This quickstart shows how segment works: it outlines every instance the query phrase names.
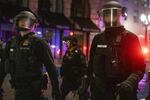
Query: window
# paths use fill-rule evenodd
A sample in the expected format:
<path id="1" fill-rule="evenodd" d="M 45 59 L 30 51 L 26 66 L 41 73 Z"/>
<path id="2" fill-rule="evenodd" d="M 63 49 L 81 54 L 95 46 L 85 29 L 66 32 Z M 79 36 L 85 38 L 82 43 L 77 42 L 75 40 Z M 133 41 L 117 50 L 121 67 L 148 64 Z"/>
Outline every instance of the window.
<path id="1" fill-rule="evenodd" d="M 50 0 L 38 0 L 38 10 L 41 11 L 50 11 L 50 4 L 51 6 Z"/>

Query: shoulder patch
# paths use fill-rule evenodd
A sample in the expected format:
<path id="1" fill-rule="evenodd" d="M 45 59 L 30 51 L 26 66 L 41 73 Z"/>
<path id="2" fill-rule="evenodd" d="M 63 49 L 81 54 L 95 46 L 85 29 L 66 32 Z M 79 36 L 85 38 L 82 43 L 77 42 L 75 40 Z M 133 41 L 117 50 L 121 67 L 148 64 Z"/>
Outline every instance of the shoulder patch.
<path id="1" fill-rule="evenodd" d="M 30 42 L 32 41 L 26 40 L 25 40 L 23 44 L 23 46 L 27 46 L 32 43 Z"/>

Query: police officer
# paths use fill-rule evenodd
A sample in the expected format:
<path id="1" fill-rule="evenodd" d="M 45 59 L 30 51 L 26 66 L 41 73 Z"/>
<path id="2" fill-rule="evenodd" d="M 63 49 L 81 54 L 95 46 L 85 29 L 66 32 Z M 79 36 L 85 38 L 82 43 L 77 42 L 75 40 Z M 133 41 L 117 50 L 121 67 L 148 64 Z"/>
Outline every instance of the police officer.
<path id="1" fill-rule="evenodd" d="M 37 24 L 37 20 L 36 16 L 32 13 L 28 11 L 22 11 L 17 15 L 15 16 L 14 21 L 14 26 L 18 33 L 18 35 L 11 38 L 6 45 L 6 71 L 11 74 L 11 78 L 10 82 L 12 86 L 15 90 L 15 100 L 41 100 L 42 95 L 43 83 L 45 81 L 42 74 L 42 68 L 43 64 L 45 66 L 52 83 L 52 95 L 55 100 L 59 100 L 58 99 L 60 95 L 59 91 L 57 75 L 56 73 L 55 66 L 51 52 L 46 42 L 40 38 L 36 37 L 34 32 L 33 31 Z"/>
<path id="2" fill-rule="evenodd" d="M 124 11 L 122 6 L 116 1 L 108 1 L 99 12 L 100 16 L 104 19 L 103 20 L 105 26 L 105 30 L 100 34 L 97 34 L 93 39 L 90 51 L 90 57 L 88 67 L 89 76 L 91 80 L 92 80 L 94 76 L 94 79 L 91 83 L 91 100 L 137 100 L 137 95 L 136 97 L 138 82 L 142 79 L 144 72 L 145 68 L 144 59 L 141 50 L 140 44 L 138 39 L 136 35 L 128 31 L 121 25 L 120 20 L 121 17 L 124 16 Z"/>
<path id="3" fill-rule="evenodd" d="M 85 57 L 82 51 L 78 48 L 78 43 L 77 45 L 78 41 L 77 38 L 76 38 L 73 36 L 67 36 L 69 37 L 65 37 L 64 40 L 66 42 L 67 50 L 63 58 L 61 69 L 61 76 L 63 80 L 62 83 L 61 87 L 61 91 L 62 95 L 61 100 L 65 100 L 66 95 L 70 92 L 77 91 L 75 90 L 79 89 L 80 85 L 81 85 L 82 79 L 86 73 L 85 74 L 87 66 L 86 65 Z"/>
<path id="4" fill-rule="evenodd" d="M 6 73 L 5 75 L 4 66 L 4 60 L 5 62 L 4 57 L 4 43 L 2 39 L 0 39 L 0 100 L 3 100 L 3 93 L 2 84 L 4 80 Z"/>

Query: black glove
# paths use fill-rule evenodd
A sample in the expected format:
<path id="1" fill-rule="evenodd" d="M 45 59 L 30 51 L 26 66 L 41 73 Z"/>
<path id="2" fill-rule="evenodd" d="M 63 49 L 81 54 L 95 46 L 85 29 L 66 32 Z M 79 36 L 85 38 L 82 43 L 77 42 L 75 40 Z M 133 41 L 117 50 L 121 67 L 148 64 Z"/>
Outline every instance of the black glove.
<path id="1" fill-rule="evenodd" d="M 60 92 L 58 88 L 53 87 L 52 90 L 52 96 L 54 100 L 59 100 L 60 98 Z"/>
<path id="2" fill-rule="evenodd" d="M 138 74 L 134 73 L 130 75 L 126 80 L 119 84 L 117 84 L 117 91 L 122 92 L 123 91 L 124 92 L 133 92 L 135 88 L 136 90 L 138 83 L 140 79 Z M 129 94 L 130 93 L 128 93 L 128 94 Z"/>
<path id="3" fill-rule="evenodd" d="M 134 90 L 132 85 L 127 81 L 125 81 L 119 84 L 117 84 L 116 89 L 116 95 L 118 98 L 118 95 L 120 99 L 123 100 L 132 100 L 133 96 L 133 90 Z"/>
<path id="4" fill-rule="evenodd" d="M 2 88 L 0 88 L 0 100 L 3 100 L 3 94 L 4 92 Z"/>

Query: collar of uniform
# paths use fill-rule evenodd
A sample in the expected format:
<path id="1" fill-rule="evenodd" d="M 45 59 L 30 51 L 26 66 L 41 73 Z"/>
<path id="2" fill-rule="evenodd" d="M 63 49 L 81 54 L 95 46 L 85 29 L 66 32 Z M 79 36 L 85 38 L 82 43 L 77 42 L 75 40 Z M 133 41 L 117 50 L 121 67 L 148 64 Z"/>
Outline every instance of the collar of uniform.
<path id="1" fill-rule="evenodd" d="M 120 34 L 125 31 L 125 30 L 124 26 L 119 26 L 121 27 L 116 27 L 106 28 L 105 30 L 105 34 L 109 36 L 109 37 L 118 35 L 119 34 Z"/>
<path id="2" fill-rule="evenodd" d="M 105 32 L 106 34 L 110 34 L 111 35 L 112 34 L 113 35 L 122 33 L 125 29 L 124 26 L 119 26 L 121 27 L 116 27 L 106 28 Z"/>
<path id="3" fill-rule="evenodd" d="M 20 34 L 19 37 L 19 39 L 25 39 L 32 35 L 34 35 L 34 33 L 33 32 L 29 32 L 29 33 L 23 36 L 23 38 Z"/>

